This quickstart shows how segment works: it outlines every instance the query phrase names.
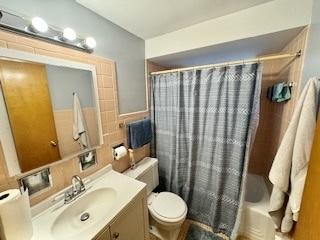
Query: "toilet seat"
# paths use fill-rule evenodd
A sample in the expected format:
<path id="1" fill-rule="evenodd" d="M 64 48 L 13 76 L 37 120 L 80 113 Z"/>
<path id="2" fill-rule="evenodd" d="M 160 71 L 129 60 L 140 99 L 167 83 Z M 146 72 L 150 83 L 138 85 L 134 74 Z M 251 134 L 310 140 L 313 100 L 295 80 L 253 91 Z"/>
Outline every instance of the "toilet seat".
<path id="1" fill-rule="evenodd" d="M 170 192 L 162 192 L 158 194 L 153 194 L 148 198 L 149 210 L 152 216 L 159 220 L 163 222 L 172 223 L 174 223 L 182 221 L 186 216 L 187 212 L 187 208 L 186 204 L 182 198 L 175 194 Z"/>

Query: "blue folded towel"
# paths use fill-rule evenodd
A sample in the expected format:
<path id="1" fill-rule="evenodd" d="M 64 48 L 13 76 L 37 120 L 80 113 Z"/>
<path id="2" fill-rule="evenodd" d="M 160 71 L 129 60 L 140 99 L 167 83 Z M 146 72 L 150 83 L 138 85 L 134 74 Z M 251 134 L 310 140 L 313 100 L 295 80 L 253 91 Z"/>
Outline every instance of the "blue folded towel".
<path id="1" fill-rule="evenodd" d="M 288 101 L 291 97 L 291 90 L 289 84 L 285 83 L 286 82 L 283 82 L 276 84 L 269 88 L 268 89 L 267 96 L 270 101 L 275 102 L 281 102 Z"/>
<path id="2" fill-rule="evenodd" d="M 135 149 L 141 147 L 146 144 L 150 142 L 152 137 L 151 122 L 152 121 L 148 118 L 149 119 L 145 119 L 129 123 L 128 126 L 128 147 L 132 149 Z"/>

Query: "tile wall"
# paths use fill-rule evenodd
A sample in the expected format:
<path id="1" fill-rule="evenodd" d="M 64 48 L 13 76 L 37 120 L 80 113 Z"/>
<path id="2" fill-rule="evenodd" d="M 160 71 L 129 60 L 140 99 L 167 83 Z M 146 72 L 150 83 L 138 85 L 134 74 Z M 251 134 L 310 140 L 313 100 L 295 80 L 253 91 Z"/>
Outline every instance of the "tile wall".
<path id="1" fill-rule="evenodd" d="M 74 159 L 59 161 L 51 165 L 50 168 L 53 180 L 53 187 L 43 193 L 30 197 L 31 205 L 35 204 L 69 185 L 73 175 L 78 174 L 84 177 L 100 169 L 108 164 L 112 164 L 115 170 L 121 172 L 129 167 L 129 158 L 128 156 L 118 161 L 113 161 L 112 152 L 112 146 L 122 143 L 127 144 L 127 132 L 126 128 L 119 128 L 119 123 L 137 120 L 149 116 L 149 112 L 147 111 L 119 116 L 118 105 L 118 99 L 116 75 L 116 64 L 113 60 L 71 49 L 34 39 L 0 30 L 0 47 L 12 49 L 69 60 L 95 65 L 97 74 L 99 96 L 104 143 L 101 147 L 97 149 L 98 164 L 85 172 L 80 172 L 79 168 L 78 159 Z M 10 188 L 17 188 L 17 183 L 16 179 L 20 176 L 9 177 L 0 142 L 0 192 Z M 141 159 L 145 156 L 149 156 L 149 144 L 137 150 L 134 154 L 136 159 Z"/>
<path id="2" fill-rule="evenodd" d="M 263 63 L 263 72 L 261 98 L 260 121 L 252 151 L 249 164 L 249 172 L 267 177 L 276 153 L 290 121 L 295 105 L 299 97 L 300 91 L 303 86 L 301 86 L 301 80 L 303 65 L 304 55 L 300 57 L 293 59 L 276 60 L 268 61 Z M 292 98 L 290 101 L 283 103 L 274 103 L 269 101 L 266 97 L 268 88 L 274 84 L 283 81 L 296 83 L 292 89 Z M 308 28 L 304 28 L 280 53 L 293 53 L 302 50 L 302 54 L 304 54 L 308 32 Z"/>
<path id="3" fill-rule="evenodd" d="M 129 158 L 128 156 L 118 161 L 113 161 L 111 152 L 112 146 L 122 143 L 127 143 L 127 131 L 126 127 L 120 128 L 118 124 L 122 123 L 125 125 L 131 121 L 141 119 L 150 115 L 148 111 L 119 116 L 118 111 L 117 90 L 115 69 L 116 63 L 112 60 L 90 54 L 85 53 L 7 32 L 0 30 L 0 47 L 14 49 L 33 53 L 92 64 L 96 66 L 98 82 L 98 86 L 104 142 L 103 146 L 97 150 L 98 158 L 98 165 L 85 172 L 80 173 L 77 159 L 72 159 L 55 163 L 50 167 L 53 178 L 53 187 L 47 191 L 31 198 L 31 205 L 36 204 L 47 197 L 69 185 L 72 175 L 78 174 L 84 177 L 111 163 L 116 171 L 122 172 L 129 167 Z M 277 149 L 279 145 L 290 120 L 292 113 L 300 92 L 301 73 L 303 64 L 303 56 L 294 60 L 280 60 L 264 63 L 261 99 L 261 118 L 252 153 L 249 165 L 249 171 L 256 174 L 267 176 Z M 293 97 L 288 103 L 272 103 L 267 100 L 266 95 L 267 88 L 273 84 L 282 81 L 292 81 L 296 83 L 293 89 Z M 0 143 L 0 191 L 12 188 L 17 187 L 16 177 L 9 177 L 6 167 L 5 162 Z M 304 51 L 308 29 L 305 29 L 283 49 L 283 52 L 294 52 L 300 50 Z M 141 159 L 145 156 L 149 156 L 150 152 L 149 144 L 134 152 L 136 159 Z M 146 72 L 148 72 L 167 69 L 150 62 L 146 62 Z"/>

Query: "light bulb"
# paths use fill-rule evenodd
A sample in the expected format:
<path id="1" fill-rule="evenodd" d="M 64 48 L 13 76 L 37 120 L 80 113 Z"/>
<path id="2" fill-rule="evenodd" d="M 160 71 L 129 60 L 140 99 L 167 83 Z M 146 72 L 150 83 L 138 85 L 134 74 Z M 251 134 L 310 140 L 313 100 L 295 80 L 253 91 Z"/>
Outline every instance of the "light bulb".
<path id="1" fill-rule="evenodd" d="M 96 46 L 96 42 L 94 38 L 92 37 L 87 37 L 85 40 L 84 44 L 86 48 L 91 49 L 95 48 Z"/>
<path id="2" fill-rule="evenodd" d="M 43 33 L 48 31 L 48 25 L 42 18 L 38 17 L 34 17 L 31 22 L 32 23 L 32 27 L 36 32 L 40 32 Z"/>
<path id="3" fill-rule="evenodd" d="M 77 36 L 76 37 L 76 32 L 71 28 L 65 28 L 63 31 L 63 38 L 70 41 L 74 41 L 75 40 Z"/>

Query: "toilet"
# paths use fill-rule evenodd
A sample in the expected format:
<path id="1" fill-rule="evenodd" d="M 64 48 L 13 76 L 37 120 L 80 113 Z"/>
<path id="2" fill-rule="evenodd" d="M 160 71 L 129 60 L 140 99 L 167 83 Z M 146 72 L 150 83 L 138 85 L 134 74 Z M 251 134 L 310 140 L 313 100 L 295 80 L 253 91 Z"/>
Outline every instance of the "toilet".
<path id="1" fill-rule="evenodd" d="M 137 164 L 136 163 L 136 168 L 132 170 L 130 169 L 124 172 L 124 174 L 130 177 L 134 178 L 147 184 L 147 189 L 148 199 L 147 199 L 149 214 L 150 232 L 157 237 L 162 240 L 176 240 L 179 234 L 181 227 L 183 223 L 186 218 L 187 212 L 187 206 L 183 199 L 177 195 L 173 193 L 169 192 L 165 192 L 157 193 L 151 192 L 159 185 L 158 164 L 158 160 L 155 158 L 146 157 Z"/>

